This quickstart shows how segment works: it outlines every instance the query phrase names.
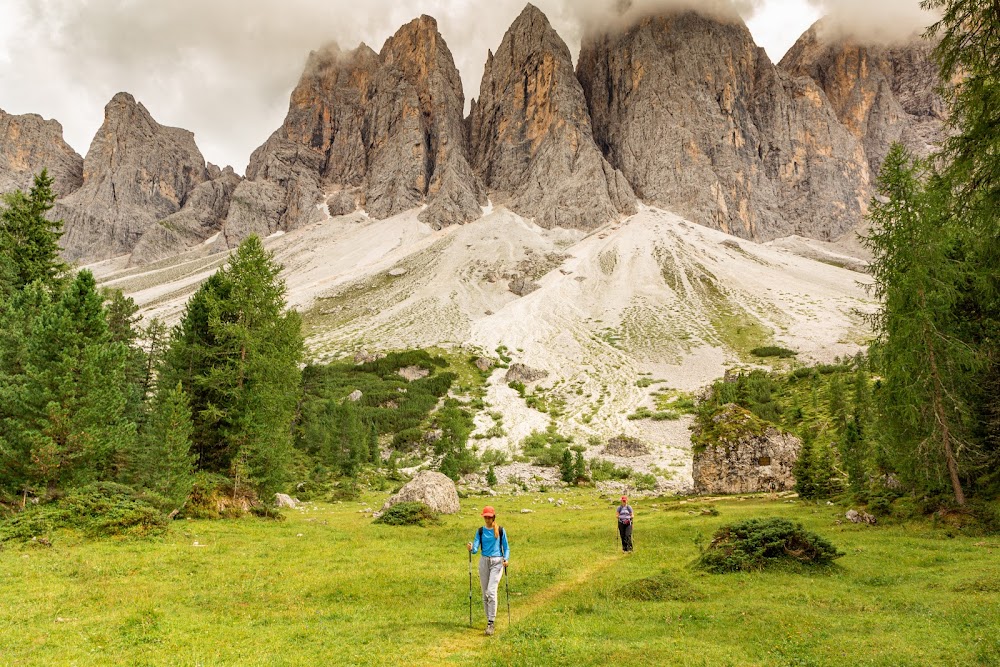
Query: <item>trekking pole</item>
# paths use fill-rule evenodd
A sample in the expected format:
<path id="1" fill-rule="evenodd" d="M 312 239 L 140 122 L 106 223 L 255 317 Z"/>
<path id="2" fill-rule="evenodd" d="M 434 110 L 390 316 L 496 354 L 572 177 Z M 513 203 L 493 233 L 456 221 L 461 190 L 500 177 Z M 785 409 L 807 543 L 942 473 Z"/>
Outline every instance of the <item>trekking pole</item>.
<path id="1" fill-rule="evenodd" d="M 472 555 L 470 550 L 469 555 L 469 627 L 471 628 L 473 624 L 473 609 L 472 586 Z"/>
<path id="2" fill-rule="evenodd" d="M 508 615 L 508 629 L 511 623 L 510 600 L 509 583 L 509 578 L 506 563 L 504 566 L 504 574 L 506 590 L 507 605 Z"/>

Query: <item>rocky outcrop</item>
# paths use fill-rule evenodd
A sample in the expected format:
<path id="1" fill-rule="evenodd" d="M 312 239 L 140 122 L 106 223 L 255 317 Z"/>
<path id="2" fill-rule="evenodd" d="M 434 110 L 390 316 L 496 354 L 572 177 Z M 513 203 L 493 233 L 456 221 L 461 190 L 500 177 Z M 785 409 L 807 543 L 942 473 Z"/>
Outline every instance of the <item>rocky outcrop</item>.
<path id="1" fill-rule="evenodd" d="M 695 494 L 730 494 L 785 491 L 794 488 L 793 467 L 802 444 L 798 438 L 760 420 L 746 410 L 734 404 L 724 406 L 711 419 L 710 429 L 696 425 L 692 439 L 695 443 L 692 470 Z"/>
<path id="2" fill-rule="evenodd" d="M 625 177 L 605 160 L 594 141 L 586 100 L 574 72 L 570 51 L 540 10 L 529 4 L 508 30 L 496 54 L 489 53 L 478 100 L 472 103 L 471 134 L 473 164 L 495 201 L 542 226 L 593 229 L 624 214 L 635 213 L 635 196 Z"/>
<path id="3" fill-rule="evenodd" d="M 453 514 L 458 512 L 460 508 L 457 490 L 453 481 L 441 473 L 433 471 L 425 471 L 420 473 L 388 499 L 377 514 L 376 518 L 394 505 L 404 502 L 419 502 L 424 504 L 434 511 L 445 514 Z"/>
<path id="4" fill-rule="evenodd" d="M 781 60 L 780 67 L 795 76 L 809 77 L 822 88 L 841 122 L 856 137 L 861 140 L 873 175 L 877 175 L 892 143 L 901 142 L 917 155 L 926 157 L 944 137 L 947 107 L 939 92 L 938 70 L 932 58 L 933 44 L 916 36 L 908 42 L 892 46 L 864 45 L 845 38 L 826 38 L 828 32 L 821 21 L 809 28 Z"/>
<path id="5" fill-rule="evenodd" d="M 508 383 L 515 382 L 519 382 L 527 384 L 544 379 L 550 375 L 548 371 L 536 369 L 532 368 L 520 363 L 512 363 L 505 375 L 504 381 Z"/>
<path id="6" fill-rule="evenodd" d="M 426 203 L 420 219 L 436 227 L 467 222 L 479 217 L 487 199 L 467 160 L 467 144 L 463 122 L 464 96 L 458 71 L 433 18 L 424 15 L 401 29 L 385 43 L 380 55 L 364 45 L 346 53 L 333 45 L 310 55 L 305 71 L 292 94 L 285 122 L 251 157 L 246 180 L 236 192 L 225 235 L 230 246 L 251 233 L 265 234 L 291 228 L 331 215 L 342 215 L 363 207 L 371 217 L 383 219 Z"/>
<path id="7" fill-rule="evenodd" d="M 130 265 L 142 265 L 152 263 L 176 254 L 205 241 L 218 233 L 222 222 L 228 214 L 234 193 L 243 180 L 228 166 L 211 180 L 201 183 L 191 192 L 180 211 L 147 228 L 132 251 L 130 259 Z M 211 175 L 214 165 L 209 164 Z"/>
<path id="8" fill-rule="evenodd" d="M 190 131 L 159 125 L 146 109 L 127 93 L 118 93 L 105 108 L 105 120 L 93 141 L 84 162 L 82 187 L 57 203 L 53 215 L 65 219 L 65 233 L 61 240 L 64 254 L 69 260 L 99 260 L 131 252 L 146 232 L 157 223 L 181 211 L 196 188 L 211 178 L 208 169 Z"/>
<path id="9" fill-rule="evenodd" d="M 626 26 L 595 32 L 585 38 L 577 70 L 592 113 L 595 137 L 611 163 L 622 171 L 642 200 L 672 210 L 692 220 L 748 239 L 767 240 L 796 233 L 816 238 L 834 238 L 860 221 L 870 195 L 868 167 L 860 141 L 843 127 L 819 86 L 809 78 L 795 78 L 774 66 L 741 21 L 725 22 L 686 11 L 641 17 Z"/>
<path id="10" fill-rule="evenodd" d="M 0 110 L 0 194 L 19 189 L 26 191 L 32 187 L 34 176 L 46 168 L 54 180 L 53 191 L 58 196 L 64 196 L 78 189 L 83 184 L 83 158 L 64 141 L 62 127 L 56 120 L 45 120 L 36 114 L 12 115 Z"/>

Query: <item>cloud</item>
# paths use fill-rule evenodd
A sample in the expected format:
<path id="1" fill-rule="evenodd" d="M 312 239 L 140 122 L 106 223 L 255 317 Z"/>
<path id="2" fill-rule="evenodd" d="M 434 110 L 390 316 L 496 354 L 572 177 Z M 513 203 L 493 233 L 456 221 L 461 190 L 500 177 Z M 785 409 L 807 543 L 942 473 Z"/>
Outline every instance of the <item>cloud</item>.
<path id="1" fill-rule="evenodd" d="M 305 66 L 309 52 L 332 42 L 350 50 L 363 41 L 376 50 L 402 25 L 423 13 L 435 16 L 462 75 L 467 97 L 478 94 L 487 49 L 497 49 L 507 28 L 525 6 L 523 0 L 8 0 L 0 8 L 0 25 L 15 26 L 0 44 L 0 107 L 12 113 L 39 113 L 63 122 L 67 141 L 83 153 L 103 120 L 102 108 L 117 91 L 131 92 L 162 123 L 194 130 L 198 144 L 208 160 L 243 170 L 250 155 L 284 119 L 290 93 Z M 588 23 L 607 17 L 619 0 L 534 0 L 575 53 Z M 772 3 L 780 0 L 633 0 L 630 13 L 669 9 L 696 9 L 722 16 L 748 16 L 763 2 Z"/>
<path id="2" fill-rule="evenodd" d="M 833 40 L 849 38 L 863 44 L 892 44 L 906 41 L 923 32 L 926 28 L 937 20 L 937 15 L 920 9 L 920 0 L 809 0 L 811 4 L 819 8 L 825 17 L 821 26 L 821 37 Z"/>

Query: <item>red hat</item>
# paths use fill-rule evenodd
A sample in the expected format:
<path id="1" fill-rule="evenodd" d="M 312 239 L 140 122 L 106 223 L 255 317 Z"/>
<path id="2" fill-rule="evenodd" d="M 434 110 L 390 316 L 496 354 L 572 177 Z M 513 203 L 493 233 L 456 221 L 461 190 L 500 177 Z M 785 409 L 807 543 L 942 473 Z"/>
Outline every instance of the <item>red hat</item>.
<path id="1" fill-rule="evenodd" d="M 621 499 L 622 501 L 626 501 L 627 503 L 628 499 L 627 496 L 622 496 Z"/>
<path id="2" fill-rule="evenodd" d="M 496 512 L 492 506 L 485 506 L 480 514 L 484 517 L 496 517 Z"/>

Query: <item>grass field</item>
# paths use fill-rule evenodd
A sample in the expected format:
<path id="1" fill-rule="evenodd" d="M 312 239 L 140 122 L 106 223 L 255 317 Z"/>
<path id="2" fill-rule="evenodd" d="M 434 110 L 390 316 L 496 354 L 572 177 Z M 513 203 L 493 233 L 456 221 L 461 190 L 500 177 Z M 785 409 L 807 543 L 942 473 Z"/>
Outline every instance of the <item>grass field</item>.
<path id="1" fill-rule="evenodd" d="M 949 537 L 947 529 L 926 524 L 874 528 L 834 524 L 844 508 L 756 498 L 713 502 L 720 516 L 701 515 L 705 501 L 638 500 L 634 555 L 620 554 L 611 503 L 590 491 L 492 498 L 511 540 L 510 595 L 513 624 L 508 625 L 503 583 L 497 636 L 484 638 L 481 602 L 474 600 L 474 629 L 468 627 L 468 560 L 464 546 L 479 523 L 480 498 L 462 500 L 462 513 L 430 528 L 376 526 L 359 509 L 378 505 L 382 497 L 366 497 L 364 503 L 320 504 L 287 513 L 288 521 L 175 522 L 165 537 L 147 541 L 88 541 L 56 533 L 52 547 L 7 544 L 0 552 L 0 665 L 639 665 L 1000 665 L 1000 538 Z M 703 542 L 721 524 L 755 516 L 786 516 L 832 540 L 846 555 L 827 571 L 713 575 L 689 567 Z M 639 601 L 621 593 L 632 581 L 658 576 L 653 600 Z M 547 503 L 547 496 L 565 499 L 563 508 Z"/>

